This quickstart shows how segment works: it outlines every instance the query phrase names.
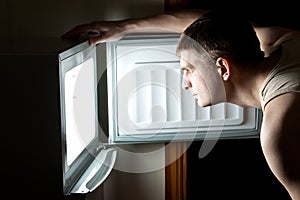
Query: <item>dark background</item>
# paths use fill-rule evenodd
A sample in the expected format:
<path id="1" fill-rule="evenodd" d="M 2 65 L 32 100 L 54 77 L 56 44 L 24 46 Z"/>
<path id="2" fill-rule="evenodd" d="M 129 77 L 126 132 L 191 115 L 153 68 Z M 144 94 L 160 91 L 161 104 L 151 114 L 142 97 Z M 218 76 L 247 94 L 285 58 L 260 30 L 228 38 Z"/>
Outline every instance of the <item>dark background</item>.
<path id="1" fill-rule="evenodd" d="M 202 143 L 201 141 L 193 143 L 188 150 L 187 155 L 187 161 L 188 165 L 187 174 L 187 200 L 201 199 L 202 200 L 221 200 L 225 199 L 236 200 L 242 200 L 249 199 L 253 200 L 268 199 L 289 200 L 291 199 L 286 191 L 270 170 L 262 153 L 259 139 L 251 139 L 219 140 L 216 145 L 206 157 L 200 159 L 198 155 L 200 147 Z"/>
<path id="2" fill-rule="evenodd" d="M 299 13 L 299 7 L 297 1 L 287 0 L 277 2 L 273 1 L 265 0 L 242 0 L 238 1 L 232 0 L 165 0 L 165 10 L 167 11 L 181 9 L 220 9 L 224 10 L 228 12 L 239 12 L 246 16 L 250 20 L 259 24 L 263 26 L 276 25 L 283 26 L 291 28 L 300 29 Z"/>

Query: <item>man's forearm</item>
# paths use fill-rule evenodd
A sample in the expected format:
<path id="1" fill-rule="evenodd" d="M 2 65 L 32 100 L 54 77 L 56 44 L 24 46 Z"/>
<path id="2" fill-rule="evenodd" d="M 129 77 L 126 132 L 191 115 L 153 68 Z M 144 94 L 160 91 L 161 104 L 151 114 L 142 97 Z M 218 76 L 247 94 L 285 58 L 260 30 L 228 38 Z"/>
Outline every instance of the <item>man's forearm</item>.
<path id="1" fill-rule="evenodd" d="M 152 30 L 154 31 L 159 30 L 164 31 L 162 30 L 176 32 L 180 33 L 184 31 L 186 27 L 192 23 L 195 20 L 205 14 L 208 10 L 195 10 L 189 9 L 191 10 L 182 10 L 178 11 L 170 12 L 149 17 L 134 19 L 123 20 L 123 24 L 126 28 L 125 29 L 130 32 L 133 31 L 138 31 L 146 29 L 147 31 Z"/>

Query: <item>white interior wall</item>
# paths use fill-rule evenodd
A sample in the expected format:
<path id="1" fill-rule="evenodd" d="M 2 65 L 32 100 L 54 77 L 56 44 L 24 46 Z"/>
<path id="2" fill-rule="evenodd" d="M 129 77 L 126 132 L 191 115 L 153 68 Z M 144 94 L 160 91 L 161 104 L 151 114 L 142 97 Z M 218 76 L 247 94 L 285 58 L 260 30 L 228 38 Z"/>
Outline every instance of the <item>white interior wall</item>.
<path id="1" fill-rule="evenodd" d="M 49 1 L 33 0 L 22 1 L 18 0 L 0 0 L 0 37 L 8 38 L 49 37 L 59 37 L 65 32 L 76 25 L 96 20 L 114 20 L 128 18 L 143 17 L 163 12 L 164 6 L 164 0 L 72 0 L 53 0 Z M 164 169 L 159 169 L 155 171 L 144 173 L 131 173 L 114 170 L 105 182 L 103 189 L 105 200 L 125 200 L 129 199 L 134 200 L 148 200 L 163 200 L 165 195 L 164 190 L 165 176 Z M 155 144 L 151 145 L 134 145 L 129 148 L 141 151 L 148 151 L 152 148 L 162 148 L 164 144 Z M 161 163 L 165 162 L 163 155 L 147 161 L 150 163 L 154 162 Z M 139 164 L 137 160 L 132 159 L 126 161 L 130 163 Z"/>

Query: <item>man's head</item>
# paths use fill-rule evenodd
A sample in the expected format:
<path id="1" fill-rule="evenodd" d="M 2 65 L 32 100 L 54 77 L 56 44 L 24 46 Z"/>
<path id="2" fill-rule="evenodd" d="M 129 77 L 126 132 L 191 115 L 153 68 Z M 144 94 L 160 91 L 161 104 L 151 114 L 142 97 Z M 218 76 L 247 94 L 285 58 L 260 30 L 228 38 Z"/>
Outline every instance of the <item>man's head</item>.
<path id="1" fill-rule="evenodd" d="M 181 36 L 176 50 L 181 59 L 181 66 L 184 71 L 183 83 L 184 89 L 191 89 L 193 94 L 198 100 L 199 106 L 206 106 L 226 101 L 226 95 L 223 82 L 229 80 L 232 75 L 232 66 L 239 67 L 249 67 L 254 66 L 263 59 L 264 55 L 260 48 L 260 44 L 252 25 L 243 16 L 229 12 L 215 10 L 208 13 L 195 21 L 185 30 Z M 190 68 L 195 68 L 191 74 Z"/>

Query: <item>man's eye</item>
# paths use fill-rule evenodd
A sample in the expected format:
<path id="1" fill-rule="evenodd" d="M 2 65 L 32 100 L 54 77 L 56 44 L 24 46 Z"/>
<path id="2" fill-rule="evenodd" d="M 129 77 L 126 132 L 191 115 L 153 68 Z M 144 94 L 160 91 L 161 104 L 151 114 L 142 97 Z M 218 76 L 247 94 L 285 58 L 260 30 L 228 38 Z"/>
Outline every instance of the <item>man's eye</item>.
<path id="1" fill-rule="evenodd" d="M 192 70 L 190 69 L 186 69 L 187 72 L 192 73 Z"/>
<path id="2" fill-rule="evenodd" d="M 189 70 L 185 69 L 183 71 L 184 74 L 188 74 L 189 72 Z"/>
<path id="3" fill-rule="evenodd" d="M 181 70 L 186 74 L 189 74 L 193 72 L 193 70 L 189 68 L 185 68 Z"/>

